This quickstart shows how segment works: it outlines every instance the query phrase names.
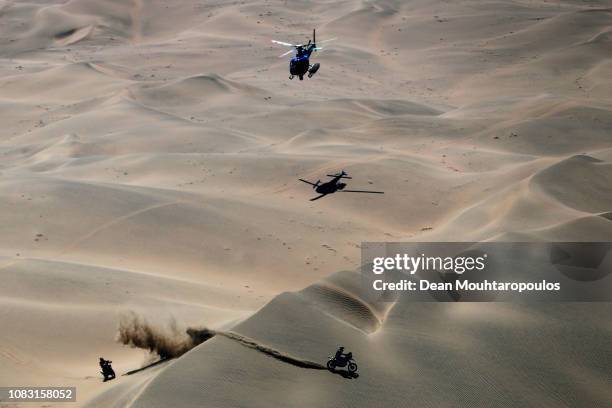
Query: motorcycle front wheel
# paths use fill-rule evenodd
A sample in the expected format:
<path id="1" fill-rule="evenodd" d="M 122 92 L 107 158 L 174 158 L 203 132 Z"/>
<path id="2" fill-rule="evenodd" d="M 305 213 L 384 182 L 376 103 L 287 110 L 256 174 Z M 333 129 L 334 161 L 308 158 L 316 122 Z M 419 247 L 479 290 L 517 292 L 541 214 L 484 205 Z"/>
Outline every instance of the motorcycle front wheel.
<path id="1" fill-rule="evenodd" d="M 358 367 L 356 363 L 352 362 L 351 361 L 348 365 L 348 371 L 351 373 L 353 373 L 357 371 Z"/>
<path id="2" fill-rule="evenodd" d="M 329 360 L 327 363 L 327 367 L 328 369 L 333 371 L 334 370 L 336 366 L 334 361 L 333 360 Z"/>

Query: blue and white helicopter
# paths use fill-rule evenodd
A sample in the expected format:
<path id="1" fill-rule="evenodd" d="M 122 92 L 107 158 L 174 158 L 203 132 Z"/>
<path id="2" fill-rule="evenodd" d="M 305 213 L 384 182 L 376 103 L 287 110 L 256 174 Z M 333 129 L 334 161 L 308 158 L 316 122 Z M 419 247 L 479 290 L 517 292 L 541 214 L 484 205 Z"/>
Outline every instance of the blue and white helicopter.
<path id="1" fill-rule="evenodd" d="M 316 32 L 313 28 L 313 36 L 312 40 L 309 40 L 307 44 L 293 44 L 276 40 L 272 40 L 273 43 L 294 48 L 278 57 L 280 58 L 293 53 L 295 54 L 290 61 L 289 68 L 290 74 L 289 79 L 293 79 L 297 75 L 301 81 L 306 73 L 310 79 L 317 71 L 321 65 L 319 63 L 311 64 L 309 60 L 311 55 L 315 51 L 319 51 L 324 49 L 316 46 Z M 333 39 L 325 40 L 321 42 L 327 42 L 335 40 Z"/>

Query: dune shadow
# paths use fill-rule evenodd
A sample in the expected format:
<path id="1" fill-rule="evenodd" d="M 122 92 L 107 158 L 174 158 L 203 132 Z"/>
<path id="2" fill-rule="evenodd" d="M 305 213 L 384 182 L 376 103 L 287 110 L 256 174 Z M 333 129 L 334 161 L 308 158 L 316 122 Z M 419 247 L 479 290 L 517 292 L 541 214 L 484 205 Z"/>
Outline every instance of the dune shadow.
<path id="1" fill-rule="evenodd" d="M 328 371 L 334 374 L 339 375 L 346 379 L 355 379 L 359 377 L 359 374 L 355 372 L 352 373 L 347 370 L 344 370 L 328 369 Z"/>

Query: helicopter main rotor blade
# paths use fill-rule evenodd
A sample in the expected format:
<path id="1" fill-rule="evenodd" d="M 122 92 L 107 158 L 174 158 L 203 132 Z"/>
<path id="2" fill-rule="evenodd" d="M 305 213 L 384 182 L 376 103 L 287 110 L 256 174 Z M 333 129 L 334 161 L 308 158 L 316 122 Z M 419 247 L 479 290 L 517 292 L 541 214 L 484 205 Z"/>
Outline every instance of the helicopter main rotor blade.
<path id="1" fill-rule="evenodd" d="M 361 193 L 367 193 L 380 194 L 384 194 L 384 192 L 380 191 L 376 191 L 358 190 L 339 190 L 339 192 L 344 192 Z"/>
<path id="2" fill-rule="evenodd" d="M 271 40 L 271 42 L 277 44 L 286 46 L 295 47 L 296 47 L 296 45 L 289 43 L 275 40 Z"/>
<path id="3" fill-rule="evenodd" d="M 279 56 L 279 58 L 281 58 L 287 55 L 295 52 L 295 50 L 291 49 L 293 50 L 290 50 L 286 52 Z"/>
<path id="4" fill-rule="evenodd" d="M 333 41 L 337 39 L 338 38 L 331 38 L 333 39 L 322 40 L 324 41 L 319 41 L 319 43 L 324 43 Z"/>
<path id="5" fill-rule="evenodd" d="M 327 174 L 328 177 L 335 177 L 333 178 L 338 177 L 348 179 L 352 179 L 352 177 L 345 175 L 337 174 L 333 175 L 331 174 Z"/>
<path id="6" fill-rule="evenodd" d="M 317 184 L 300 178 L 299 180 L 298 178 L 298 180 L 311 185 L 313 186 L 317 186 Z"/>
<path id="7" fill-rule="evenodd" d="M 310 201 L 314 201 L 324 197 L 329 194 L 322 194 L 318 196 L 311 199 L 310 200 Z"/>

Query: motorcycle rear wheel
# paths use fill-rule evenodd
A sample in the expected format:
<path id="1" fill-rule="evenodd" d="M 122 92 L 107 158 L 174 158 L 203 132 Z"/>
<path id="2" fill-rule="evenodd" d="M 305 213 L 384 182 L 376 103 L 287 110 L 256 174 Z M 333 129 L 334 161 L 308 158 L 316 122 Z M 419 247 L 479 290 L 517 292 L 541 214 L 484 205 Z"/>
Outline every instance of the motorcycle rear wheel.
<path id="1" fill-rule="evenodd" d="M 348 371 L 351 373 L 353 373 L 357 371 L 358 367 L 356 363 L 352 362 L 351 361 L 348 365 Z"/>

